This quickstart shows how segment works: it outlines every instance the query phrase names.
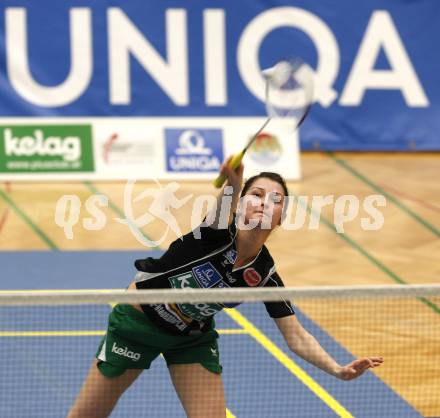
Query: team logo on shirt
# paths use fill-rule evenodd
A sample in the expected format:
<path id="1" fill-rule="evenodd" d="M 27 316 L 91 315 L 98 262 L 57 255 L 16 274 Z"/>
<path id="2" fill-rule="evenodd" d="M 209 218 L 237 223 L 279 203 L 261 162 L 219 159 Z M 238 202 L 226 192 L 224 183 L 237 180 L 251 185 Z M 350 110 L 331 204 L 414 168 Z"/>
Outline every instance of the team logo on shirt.
<path id="1" fill-rule="evenodd" d="M 229 249 L 231 250 L 226 251 L 223 255 L 228 263 L 232 265 L 235 263 L 237 256 L 237 251 L 233 249 Z"/>
<path id="2" fill-rule="evenodd" d="M 239 305 L 242 302 L 223 302 L 222 305 L 227 308 L 232 308 Z M 220 281 L 220 282 L 213 287 L 217 288 L 230 288 L 224 281 Z"/>
<path id="3" fill-rule="evenodd" d="M 177 305 L 181 312 L 189 318 L 194 319 L 198 321 L 204 321 L 208 318 L 214 315 L 218 312 L 222 310 L 223 307 L 219 304 L 207 303 L 197 303 L 195 304 L 179 304 Z"/>
<path id="4" fill-rule="evenodd" d="M 220 274 L 214 267 L 210 262 L 208 262 L 201 265 L 197 266 L 192 269 L 197 280 L 201 287 L 208 288 L 212 287 L 218 283 L 222 278 Z"/>
<path id="5" fill-rule="evenodd" d="M 226 308 L 233 308 L 239 305 L 240 305 L 241 302 L 222 302 L 222 305 Z M 220 289 L 226 289 L 230 287 L 222 280 L 222 281 L 215 285 L 214 287 L 216 287 Z"/>
<path id="6" fill-rule="evenodd" d="M 219 288 L 229 288 L 229 286 L 223 281 L 218 282 L 215 286 L 212 287 Z"/>
<path id="7" fill-rule="evenodd" d="M 179 289 L 190 288 L 211 287 L 217 285 L 221 280 L 221 276 L 209 262 L 193 268 L 193 272 L 188 272 L 168 278 L 173 288 Z M 181 313 L 187 317 L 199 321 L 204 321 L 208 317 L 210 317 L 219 311 L 223 309 L 223 305 L 210 303 L 198 303 L 194 304 L 185 303 L 181 304 L 176 304 Z M 157 312 L 162 315 L 160 316 L 169 322 L 170 322 L 174 316 L 169 313 L 168 316 L 172 318 L 165 318 L 162 312 Z M 175 316 L 176 314 L 175 309 L 173 311 Z M 173 307 L 169 305 L 171 309 Z M 175 323 L 178 328 L 179 326 Z"/>
<path id="8" fill-rule="evenodd" d="M 169 280 L 173 288 L 179 289 L 190 288 L 198 288 L 200 287 L 198 283 L 194 278 L 192 272 L 188 272 L 186 273 L 174 276 L 169 278 Z"/>
<path id="9" fill-rule="evenodd" d="M 260 274 L 253 268 L 247 268 L 243 273 L 243 278 L 247 284 L 248 286 L 253 287 L 258 286 L 262 279 Z"/>

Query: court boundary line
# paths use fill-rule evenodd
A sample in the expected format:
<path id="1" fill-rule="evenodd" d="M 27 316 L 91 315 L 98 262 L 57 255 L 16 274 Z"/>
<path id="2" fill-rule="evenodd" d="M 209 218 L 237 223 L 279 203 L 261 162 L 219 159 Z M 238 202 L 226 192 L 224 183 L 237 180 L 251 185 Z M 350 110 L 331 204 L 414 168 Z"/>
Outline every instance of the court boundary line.
<path id="1" fill-rule="evenodd" d="M 280 363 L 286 368 L 302 383 L 333 411 L 337 416 L 344 418 L 354 418 L 354 416 L 343 406 L 306 372 L 291 358 L 286 354 L 271 340 L 240 312 L 235 309 L 225 309 L 225 312 L 244 329 Z"/>
<path id="2" fill-rule="evenodd" d="M 390 192 L 397 196 L 399 196 L 404 200 L 409 200 L 416 203 L 420 206 L 424 207 L 424 208 L 435 212 L 440 213 L 440 207 L 439 207 L 410 194 L 404 193 L 397 190 L 393 187 L 387 184 L 381 183 L 377 184 L 382 188 L 386 190 L 388 189 Z"/>
<path id="3" fill-rule="evenodd" d="M 8 205 L 24 222 L 27 226 L 35 232 L 38 236 L 51 250 L 58 251 L 59 249 L 57 246 L 42 229 L 35 224 L 32 220 L 18 205 L 12 198 L 11 196 L 7 194 L 0 188 L 0 195 L 3 199 Z"/>
<path id="4" fill-rule="evenodd" d="M 88 181 L 83 181 L 82 183 L 86 185 L 89 190 L 90 191 L 95 194 L 103 194 L 107 197 L 108 201 L 109 208 L 115 212 L 117 214 L 118 214 L 121 219 L 125 219 L 126 217 L 125 213 L 115 204 L 113 202 L 105 193 L 101 193 L 92 182 Z M 136 227 L 140 232 L 145 239 L 151 242 L 153 240 L 142 230 L 143 229 L 136 226 Z M 151 245 L 150 250 L 160 250 L 164 251 L 160 248 L 160 246 L 155 245 L 157 246 L 152 246 Z"/>
<path id="5" fill-rule="evenodd" d="M 345 170 L 377 192 L 381 193 L 388 199 L 396 206 L 418 223 L 423 226 L 440 239 L 440 231 L 433 225 L 426 220 L 421 216 L 409 208 L 402 202 L 398 198 L 386 191 L 382 188 L 376 183 L 368 178 L 353 167 L 346 161 L 338 156 L 334 153 L 330 151 L 326 151 L 327 155 L 340 166 L 344 168 Z"/>
<path id="6" fill-rule="evenodd" d="M 389 277 L 397 283 L 404 285 L 408 285 L 408 283 L 384 264 L 372 255 L 362 246 L 344 232 L 342 233 L 338 233 L 334 224 L 327 219 L 321 214 L 318 216 L 312 209 L 308 203 L 304 207 L 311 216 L 318 217 L 320 223 L 323 223 L 338 236 L 349 244 L 352 248 L 356 250 Z M 418 297 L 416 298 L 427 306 L 434 312 L 440 315 L 440 307 L 425 297 Z M 298 197 L 297 195 L 289 190 L 289 194 L 293 196 Z M 301 204 L 301 199 L 297 201 Z"/>

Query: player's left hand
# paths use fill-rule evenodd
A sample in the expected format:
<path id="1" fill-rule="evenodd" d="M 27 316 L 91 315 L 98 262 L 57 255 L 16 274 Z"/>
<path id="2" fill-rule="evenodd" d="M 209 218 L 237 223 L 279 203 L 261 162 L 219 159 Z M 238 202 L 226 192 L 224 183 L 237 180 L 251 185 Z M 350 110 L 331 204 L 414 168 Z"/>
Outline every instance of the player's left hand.
<path id="1" fill-rule="evenodd" d="M 336 376 L 342 380 L 351 380 L 356 378 L 362 375 L 366 370 L 370 368 L 374 368 L 380 366 L 383 362 L 383 357 L 366 357 L 368 358 L 357 359 L 345 366 L 341 367 Z"/>

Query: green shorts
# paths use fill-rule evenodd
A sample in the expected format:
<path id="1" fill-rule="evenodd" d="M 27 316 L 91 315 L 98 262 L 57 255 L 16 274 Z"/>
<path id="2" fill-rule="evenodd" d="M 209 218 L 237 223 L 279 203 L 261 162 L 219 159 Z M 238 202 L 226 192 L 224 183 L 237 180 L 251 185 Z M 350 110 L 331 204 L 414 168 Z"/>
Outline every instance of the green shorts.
<path id="1" fill-rule="evenodd" d="M 163 354 L 168 366 L 174 364 L 185 364 L 198 363 L 210 371 L 217 373 L 222 373 L 222 367 L 219 362 L 219 353 L 217 341 L 218 334 L 213 327 L 205 333 L 196 336 L 174 335 L 161 329 L 148 319 L 146 315 L 129 305 L 116 305 L 110 314 L 107 332 L 102 340 L 96 355 L 98 362 L 98 368 L 105 377 L 116 377 L 120 375 L 127 369 L 148 369 L 154 359 Z"/>

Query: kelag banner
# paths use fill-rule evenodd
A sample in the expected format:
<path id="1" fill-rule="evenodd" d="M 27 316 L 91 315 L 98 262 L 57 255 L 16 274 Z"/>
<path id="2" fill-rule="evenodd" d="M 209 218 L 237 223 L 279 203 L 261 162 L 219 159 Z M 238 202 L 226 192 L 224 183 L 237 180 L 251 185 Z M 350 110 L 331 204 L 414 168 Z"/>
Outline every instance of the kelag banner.
<path id="1" fill-rule="evenodd" d="M 264 85 L 261 70 L 282 59 L 300 56 L 313 67 L 316 86 L 315 101 L 310 117 L 301 128 L 299 135 L 302 149 L 355 150 L 440 150 L 440 51 L 438 47 L 440 36 L 440 0 L 377 0 L 359 1 L 345 0 L 271 1 L 267 0 L 117 1 L 2 0 L 0 7 L 0 116 L 3 120 L 2 138 L 19 134 L 10 127 L 14 118 L 128 117 L 207 118 L 264 116 Z M 22 152 L 23 142 L 9 142 L 11 152 Z M 81 146 L 90 146 L 81 131 Z M 31 135 L 44 135 L 46 127 Z M 169 132 L 170 139 L 178 131 Z"/>

